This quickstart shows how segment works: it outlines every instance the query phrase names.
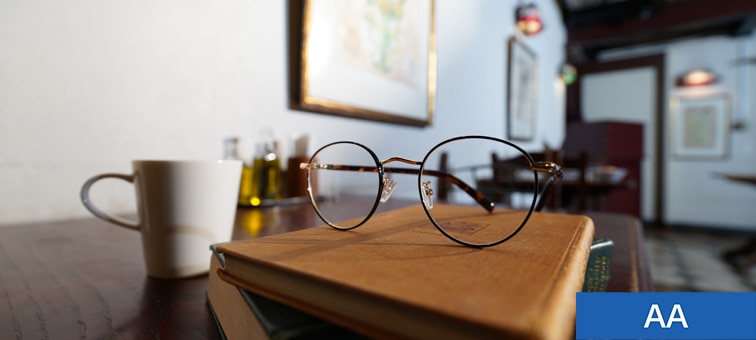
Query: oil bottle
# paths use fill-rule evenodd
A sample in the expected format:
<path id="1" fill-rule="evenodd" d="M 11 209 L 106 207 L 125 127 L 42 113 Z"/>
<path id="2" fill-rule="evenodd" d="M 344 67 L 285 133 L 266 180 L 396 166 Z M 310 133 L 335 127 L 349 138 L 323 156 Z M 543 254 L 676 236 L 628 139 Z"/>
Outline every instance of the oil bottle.
<path id="1" fill-rule="evenodd" d="M 224 151 L 224 159 L 234 159 L 242 161 L 242 172 L 237 203 L 241 206 L 249 206 L 252 194 L 252 182 L 253 172 L 252 163 L 249 158 L 246 159 L 241 156 L 239 148 L 239 137 L 230 137 L 225 140 Z"/>
<path id="2" fill-rule="evenodd" d="M 247 204 L 253 206 L 258 206 L 264 203 L 280 200 L 283 195 L 282 190 L 283 186 L 283 182 L 280 157 L 278 156 L 277 143 L 271 137 L 257 144 L 254 160 L 252 166 L 252 172 L 250 196 Z"/>

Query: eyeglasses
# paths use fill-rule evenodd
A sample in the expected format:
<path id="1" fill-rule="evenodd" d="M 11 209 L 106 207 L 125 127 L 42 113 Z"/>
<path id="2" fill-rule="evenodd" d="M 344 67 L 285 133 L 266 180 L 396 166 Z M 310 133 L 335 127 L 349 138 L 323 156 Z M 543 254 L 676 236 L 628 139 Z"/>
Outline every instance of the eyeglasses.
<path id="1" fill-rule="evenodd" d="M 527 222 L 534 210 L 540 210 L 552 184 L 562 178 L 562 168 L 555 163 L 547 161 L 534 161 L 530 154 L 518 146 L 505 140 L 484 136 L 462 136 L 443 141 L 432 148 L 420 162 L 394 156 L 381 162 L 373 151 L 361 144 L 349 141 L 334 142 L 324 146 L 315 152 L 308 163 L 301 163 L 300 168 L 308 171 L 308 190 L 311 202 L 318 216 L 328 225 L 338 230 L 349 230 L 362 225 L 374 214 L 379 204 L 388 201 L 398 183 L 390 177 L 395 174 L 407 174 L 416 175 L 422 205 L 429 219 L 441 233 L 459 244 L 476 247 L 487 247 L 503 243 L 518 233 Z M 375 197 L 353 212 L 360 217 L 348 223 L 337 221 L 340 215 L 337 204 L 319 206 L 320 202 L 346 197 L 366 196 Z M 476 205 L 482 208 L 475 216 L 458 214 L 453 205 Z M 395 162 L 419 166 L 415 168 L 385 166 Z M 551 175 L 544 183 L 539 182 L 538 173 L 547 173 Z M 511 208 L 516 206 L 520 202 L 518 209 L 494 209 L 499 204 Z M 502 214 L 510 215 L 505 218 L 496 218 Z M 434 205 L 434 200 L 446 203 Z"/>

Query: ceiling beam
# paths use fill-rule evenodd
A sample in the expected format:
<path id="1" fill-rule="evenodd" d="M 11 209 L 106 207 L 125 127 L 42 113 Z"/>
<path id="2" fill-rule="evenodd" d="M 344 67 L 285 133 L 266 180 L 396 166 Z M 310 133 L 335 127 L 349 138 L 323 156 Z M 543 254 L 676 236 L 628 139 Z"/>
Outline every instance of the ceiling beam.
<path id="1" fill-rule="evenodd" d="M 572 29 L 568 23 L 576 18 L 569 12 L 565 14 L 565 22 L 568 27 L 568 43 L 573 57 L 577 50 L 584 58 L 591 59 L 599 52 L 603 50 L 664 41 L 691 36 L 718 35 L 737 35 L 750 34 L 756 24 L 756 1 L 748 0 L 691 0 L 689 1 L 678 1 L 662 6 L 657 2 L 644 1 L 645 7 L 641 8 L 636 4 L 633 11 L 627 10 L 624 18 L 620 18 L 616 11 L 610 11 L 608 17 L 598 18 L 594 12 L 593 24 L 585 25 L 589 22 L 572 22 Z"/>

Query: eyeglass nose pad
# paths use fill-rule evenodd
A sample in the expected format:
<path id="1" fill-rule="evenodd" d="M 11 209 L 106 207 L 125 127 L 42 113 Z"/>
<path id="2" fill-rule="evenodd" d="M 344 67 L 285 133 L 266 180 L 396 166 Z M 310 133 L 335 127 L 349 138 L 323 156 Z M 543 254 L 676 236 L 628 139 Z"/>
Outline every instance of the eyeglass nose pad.
<path id="1" fill-rule="evenodd" d="M 393 192 L 393 191 L 397 184 L 395 180 L 386 178 L 385 180 L 384 178 L 384 187 L 382 192 L 380 201 L 381 203 L 385 203 L 390 197 Z"/>
<path id="2" fill-rule="evenodd" d="M 433 199 L 432 197 L 434 193 L 432 189 L 430 187 L 431 182 L 430 181 L 426 181 L 422 183 L 421 191 L 422 193 L 422 199 L 424 206 L 425 204 L 426 209 L 432 209 L 433 207 Z"/>

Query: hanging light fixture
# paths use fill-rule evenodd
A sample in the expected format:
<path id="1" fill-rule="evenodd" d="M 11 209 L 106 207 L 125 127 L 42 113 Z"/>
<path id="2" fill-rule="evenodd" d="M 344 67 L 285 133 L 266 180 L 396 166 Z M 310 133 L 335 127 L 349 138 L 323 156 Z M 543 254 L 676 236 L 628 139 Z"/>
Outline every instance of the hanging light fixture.
<path id="1" fill-rule="evenodd" d="M 543 27 L 543 23 L 541 17 L 540 12 L 534 3 L 528 4 L 519 4 L 515 11 L 516 23 L 519 30 L 526 35 L 534 35 L 542 31 Z"/>
<path id="2" fill-rule="evenodd" d="M 704 69 L 695 69 L 685 73 L 678 78 L 677 83 L 678 86 L 683 87 L 701 86 L 714 84 L 718 80 L 716 74 L 708 70 Z"/>

